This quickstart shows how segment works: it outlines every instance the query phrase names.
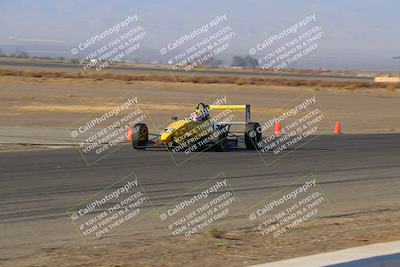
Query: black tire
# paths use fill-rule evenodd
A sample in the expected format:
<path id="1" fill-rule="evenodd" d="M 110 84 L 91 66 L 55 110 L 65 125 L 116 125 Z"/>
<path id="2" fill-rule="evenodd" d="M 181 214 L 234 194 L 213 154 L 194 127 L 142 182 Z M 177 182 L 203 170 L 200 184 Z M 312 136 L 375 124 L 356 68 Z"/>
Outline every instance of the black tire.
<path id="1" fill-rule="evenodd" d="M 147 125 L 143 123 L 138 123 L 133 126 L 132 140 L 132 145 L 134 149 L 144 150 L 146 145 L 148 141 L 148 135 L 149 137 L 148 129 Z"/>
<path id="2" fill-rule="evenodd" d="M 260 126 L 260 124 L 256 122 L 251 122 L 247 125 L 245 135 L 245 141 L 246 149 L 251 150 L 255 150 L 258 148 L 258 144 L 261 140 L 262 139 L 262 135 L 261 131 L 257 130 Z"/>
<path id="3" fill-rule="evenodd" d="M 215 152 L 223 152 L 227 150 L 227 144 L 228 132 L 227 126 L 224 126 L 217 129 L 217 131 L 221 131 L 221 133 L 215 138 L 213 147 Z M 226 131 L 223 131 L 224 130 Z"/>

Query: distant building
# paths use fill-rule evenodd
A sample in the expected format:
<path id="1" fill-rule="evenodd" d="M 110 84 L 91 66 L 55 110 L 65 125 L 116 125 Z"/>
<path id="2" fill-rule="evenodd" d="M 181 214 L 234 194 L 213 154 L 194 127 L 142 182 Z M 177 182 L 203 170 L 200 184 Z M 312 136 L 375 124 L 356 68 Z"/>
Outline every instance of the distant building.
<path id="1" fill-rule="evenodd" d="M 376 82 L 389 83 L 396 83 L 400 82 L 400 77 L 396 77 L 389 75 L 385 76 L 378 76 L 374 78 L 375 83 Z"/>

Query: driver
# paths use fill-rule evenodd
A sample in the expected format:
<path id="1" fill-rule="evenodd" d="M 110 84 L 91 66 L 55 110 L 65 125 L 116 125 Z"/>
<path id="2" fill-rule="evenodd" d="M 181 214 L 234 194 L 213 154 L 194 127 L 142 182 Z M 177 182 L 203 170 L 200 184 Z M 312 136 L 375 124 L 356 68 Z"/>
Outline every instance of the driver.
<path id="1" fill-rule="evenodd" d="M 191 117 L 192 121 L 204 121 L 206 119 L 205 116 L 201 110 L 197 109 L 191 114 Z"/>

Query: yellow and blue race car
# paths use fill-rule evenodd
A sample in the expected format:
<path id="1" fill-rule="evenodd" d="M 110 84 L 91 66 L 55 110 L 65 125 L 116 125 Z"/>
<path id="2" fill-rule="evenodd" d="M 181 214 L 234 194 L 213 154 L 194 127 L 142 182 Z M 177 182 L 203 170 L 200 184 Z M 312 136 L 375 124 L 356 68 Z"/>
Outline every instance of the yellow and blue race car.
<path id="1" fill-rule="evenodd" d="M 231 148 L 239 148 L 239 142 L 243 141 L 246 149 L 255 150 L 262 138 L 260 128 L 260 124 L 256 122 L 250 122 L 250 105 L 207 105 L 203 103 L 199 103 L 189 118 L 179 119 L 176 117 L 172 117 L 173 122 L 171 123 L 159 134 L 150 134 L 147 125 L 143 123 L 139 123 L 134 125 L 131 138 L 134 149 L 143 150 L 147 148 L 164 148 L 175 151 L 182 151 L 187 150 L 198 151 L 207 149 L 220 152 L 225 151 Z M 245 111 L 245 121 L 233 121 L 229 119 L 229 113 L 240 110 Z M 240 132 L 231 130 L 231 125 L 242 125 L 244 130 Z M 217 115 L 219 116 L 211 117 L 210 112 L 214 110 L 223 111 Z M 149 137 L 153 135 L 154 139 Z"/>

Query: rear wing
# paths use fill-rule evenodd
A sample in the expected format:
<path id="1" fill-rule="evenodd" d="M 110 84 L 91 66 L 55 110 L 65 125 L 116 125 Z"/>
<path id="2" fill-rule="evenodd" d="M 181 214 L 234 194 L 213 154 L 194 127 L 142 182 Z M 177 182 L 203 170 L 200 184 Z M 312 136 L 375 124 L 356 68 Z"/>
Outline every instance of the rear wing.
<path id="1" fill-rule="evenodd" d="M 242 124 L 246 124 L 246 125 L 250 123 L 250 105 L 248 104 L 244 105 L 210 105 L 209 108 L 211 110 L 245 110 L 245 122 L 231 122 L 228 124 L 238 124 L 238 125 Z"/>

